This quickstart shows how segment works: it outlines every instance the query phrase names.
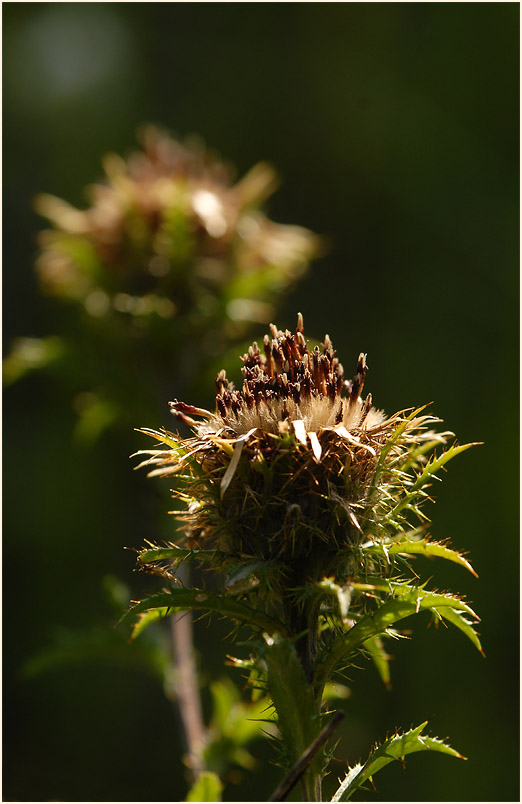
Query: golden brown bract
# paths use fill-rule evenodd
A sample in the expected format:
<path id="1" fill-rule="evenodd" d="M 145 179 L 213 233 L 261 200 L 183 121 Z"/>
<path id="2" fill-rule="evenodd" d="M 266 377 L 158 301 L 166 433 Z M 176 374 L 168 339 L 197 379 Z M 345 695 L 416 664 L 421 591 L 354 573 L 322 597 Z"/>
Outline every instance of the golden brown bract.
<path id="1" fill-rule="evenodd" d="M 363 403 L 361 396 L 367 368 L 365 353 L 359 355 L 355 377 L 350 380 L 344 379 L 344 370 L 335 353 L 330 339 L 327 334 L 322 345 L 310 350 L 304 337 L 303 318 L 299 313 L 295 333 L 284 332 L 271 325 L 271 336 L 264 335 L 262 351 L 255 341 L 242 359 L 243 384 L 241 390 L 235 390 L 234 384 L 228 381 L 224 369 L 216 377 L 216 412 L 212 413 L 175 401 L 170 403 L 172 414 L 197 429 L 202 434 L 224 429 L 239 437 L 255 429 L 277 434 L 290 431 L 290 425 L 301 443 L 306 443 L 307 436 L 318 459 L 320 455 L 316 433 L 333 428 L 341 434 L 364 428 L 371 429 L 384 420 L 384 415 L 372 407 L 370 394 Z M 205 417 L 208 423 L 199 426 L 190 416 L 194 414 Z"/>

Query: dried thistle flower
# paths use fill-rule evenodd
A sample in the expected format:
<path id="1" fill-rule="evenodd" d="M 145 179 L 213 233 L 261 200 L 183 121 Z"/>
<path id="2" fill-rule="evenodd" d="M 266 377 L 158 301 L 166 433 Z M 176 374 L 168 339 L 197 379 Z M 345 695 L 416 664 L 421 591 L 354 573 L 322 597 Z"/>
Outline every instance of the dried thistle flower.
<path id="1" fill-rule="evenodd" d="M 216 316 L 229 334 L 238 334 L 246 321 L 260 321 L 272 314 L 271 292 L 283 290 L 302 275 L 318 249 L 319 239 L 303 227 L 280 225 L 269 220 L 259 207 L 278 185 L 275 173 L 268 164 L 257 164 L 241 181 L 234 183 L 232 170 L 197 141 L 182 144 L 150 125 L 140 132 L 141 148 L 126 160 L 112 153 L 104 160 L 105 180 L 88 188 L 89 207 L 82 211 L 51 195 L 40 195 L 36 201 L 37 211 L 52 222 L 54 228 L 41 233 L 39 240 L 41 252 L 36 265 L 43 289 L 49 293 L 82 303 L 89 314 L 95 317 L 125 314 L 139 321 L 189 316 L 193 325 L 199 318 L 207 323 Z"/>
<path id="2" fill-rule="evenodd" d="M 250 599 L 252 604 L 275 617 L 284 633 L 298 637 L 297 650 L 307 678 L 317 684 L 343 654 L 343 639 L 336 648 L 336 632 L 355 628 L 375 606 L 400 597 L 405 607 L 421 606 L 422 588 L 396 573 L 399 561 L 402 572 L 409 570 L 408 560 L 414 554 L 439 555 L 472 569 L 464 557 L 443 544 L 429 541 L 420 523 L 428 521 L 420 506 L 429 497 L 425 489 L 431 477 L 452 457 L 471 445 L 452 446 L 439 456 L 427 457 L 436 447 L 445 444 L 452 434 L 431 429 L 440 420 L 419 410 L 403 410 L 389 417 L 372 406 L 371 396 L 361 397 L 367 369 L 365 355 L 360 353 L 353 379 L 347 379 L 327 335 L 321 347 L 308 348 L 301 314 L 294 334 L 271 326 L 271 336 L 265 335 L 262 350 L 256 342 L 243 357 L 243 385 L 238 391 L 221 371 L 216 378 L 216 410 L 208 411 L 176 400 L 170 403 L 172 415 L 192 428 L 195 435 L 184 440 L 166 431 L 142 430 L 164 444 L 164 449 L 139 451 L 149 457 L 141 465 L 153 466 L 151 475 L 180 477 L 175 495 L 187 505 L 183 514 L 187 552 L 219 571 L 227 571 L 226 591 Z M 156 553 L 147 548 L 140 557 L 141 565 L 165 574 L 160 558 L 184 558 L 173 545 Z M 474 616 L 470 608 L 454 597 L 439 596 L 437 606 L 449 605 Z M 456 623 L 479 645 L 469 621 Z M 387 627 L 368 630 L 366 638 L 388 633 Z"/>
<path id="3" fill-rule="evenodd" d="M 148 457 L 139 465 L 153 467 L 149 475 L 177 477 L 176 495 L 186 507 L 176 513 L 184 522 L 184 544 L 149 545 L 138 554 L 139 567 L 173 582 L 180 563 L 192 560 L 223 577 L 216 592 L 176 585 L 136 603 L 122 619 L 140 616 L 134 630 L 135 636 L 155 618 L 184 608 L 218 613 L 250 628 L 253 640 L 250 660 L 235 660 L 236 666 L 250 671 L 254 687 L 264 684 L 274 707 L 280 739 L 281 763 L 290 770 L 271 800 L 279 800 L 301 771 L 304 800 L 322 801 L 321 784 L 331 756 L 323 747 L 338 719 L 324 727 L 323 690 L 332 676 L 350 666 L 360 654 L 371 657 L 385 684 L 389 685 L 388 657 L 382 639 L 401 636 L 394 624 L 423 610 L 456 626 L 481 650 L 474 626 L 478 618 L 469 605 L 456 595 L 429 590 L 409 564 L 417 555 L 443 557 L 475 573 L 466 558 L 443 542 L 432 542 L 426 532 L 427 517 L 422 508 L 430 480 L 450 459 L 471 446 L 454 444 L 437 455 L 435 451 L 453 435 L 431 429 L 439 420 L 420 409 L 400 411 L 389 417 L 372 406 L 371 396 L 362 397 L 367 368 L 365 355 L 360 353 L 353 379 L 346 379 L 328 335 L 320 347 L 308 348 L 300 314 L 294 334 L 272 326 L 260 349 L 255 342 L 242 359 L 243 386 L 237 391 L 221 370 L 216 379 L 216 408 L 212 412 L 176 400 L 170 403 L 172 415 L 194 430 L 187 440 L 166 431 L 142 430 L 163 444 L 163 448 L 139 451 Z M 426 722 L 404 733 L 398 732 L 373 750 L 365 764 L 352 766 L 332 800 L 345 801 L 383 765 L 417 751 L 432 750 L 458 757 L 459 753 L 442 741 L 423 734 Z"/>

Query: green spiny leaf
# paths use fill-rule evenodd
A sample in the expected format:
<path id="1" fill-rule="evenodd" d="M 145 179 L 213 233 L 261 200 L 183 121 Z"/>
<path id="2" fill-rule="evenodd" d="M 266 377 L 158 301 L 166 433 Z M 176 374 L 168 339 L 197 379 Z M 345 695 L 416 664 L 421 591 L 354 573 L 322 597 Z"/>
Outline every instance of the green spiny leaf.
<path id="1" fill-rule="evenodd" d="M 374 636 L 363 643 L 364 648 L 368 651 L 372 660 L 383 683 L 387 690 L 391 688 L 390 678 L 389 659 L 390 658 L 387 654 L 382 640 L 379 636 Z"/>
<path id="2" fill-rule="evenodd" d="M 184 610 L 204 610 L 217 612 L 231 619 L 271 633 L 281 630 L 281 623 L 257 609 L 253 609 L 228 595 L 219 596 L 200 589 L 184 588 L 174 588 L 169 591 L 151 595 L 133 605 L 120 619 L 120 623 L 129 621 L 136 615 L 152 609 L 164 608 L 168 609 L 169 614 Z"/>
<path id="3" fill-rule="evenodd" d="M 402 761 L 406 755 L 416 752 L 429 750 L 464 759 L 461 754 L 439 739 L 421 735 L 427 724 L 427 721 L 403 734 L 396 734 L 374 749 L 363 765 L 358 764 L 351 769 L 332 798 L 332 802 L 346 801 L 350 799 L 355 791 L 368 780 L 371 780 L 374 774 L 394 760 Z"/>
<path id="4" fill-rule="evenodd" d="M 408 556 L 408 554 L 430 556 L 443 558 L 458 564 L 466 568 L 477 578 L 477 574 L 471 565 L 462 554 L 448 547 L 445 543 L 431 542 L 426 538 L 412 540 L 407 538 L 392 544 L 375 544 L 362 547 L 367 550 L 365 551 L 376 553 L 378 552 L 382 554 Z"/>
<path id="5" fill-rule="evenodd" d="M 417 477 L 410 489 L 402 498 L 385 516 L 383 521 L 389 524 L 394 523 L 396 516 L 404 509 L 410 509 L 419 515 L 419 511 L 414 504 L 414 500 L 419 497 L 426 494 L 421 489 L 430 479 L 435 476 L 437 471 L 454 457 L 473 446 L 479 445 L 481 442 L 473 442 L 463 445 L 454 445 L 441 454 L 438 458 L 434 456 L 430 459 L 422 471 Z"/>
<path id="6" fill-rule="evenodd" d="M 447 620 L 461 630 L 472 642 L 482 655 L 484 654 L 480 641 L 473 627 L 473 623 L 468 620 L 458 611 L 448 607 L 445 607 L 440 609 L 434 607 L 433 611 L 441 616 L 445 620 Z"/>
<path id="7" fill-rule="evenodd" d="M 400 467 L 400 469 L 395 469 L 401 473 L 406 473 L 417 464 L 422 456 L 445 443 L 448 438 L 454 437 L 454 433 L 450 431 L 444 431 L 446 432 L 436 433 L 436 437 L 423 443 L 419 446 L 413 449 L 409 450 L 403 462 L 399 459 L 396 465 Z"/>
<path id="8" fill-rule="evenodd" d="M 166 607 L 160 607 L 144 612 L 139 615 L 138 620 L 133 627 L 132 631 L 131 640 L 132 641 L 138 637 L 147 627 L 153 623 L 165 618 L 169 614 L 169 609 Z"/>
<path id="9" fill-rule="evenodd" d="M 318 663 L 317 680 L 326 679 L 337 663 L 346 660 L 350 653 L 359 648 L 370 638 L 384 634 L 396 622 L 422 610 L 430 610 L 452 622 L 464 632 L 481 652 L 480 641 L 471 624 L 462 616 L 455 616 L 455 612 L 463 612 L 478 621 L 477 615 L 465 602 L 455 596 L 428 591 L 420 587 L 404 583 L 396 583 L 377 578 L 369 578 L 367 584 L 352 584 L 354 590 L 367 591 L 388 591 L 392 596 L 379 606 L 375 612 L 366 615 L 344 635 L 336 637 L 332 644 L 323 649 L 323 654 Z"/>
<path id="10" fill-rule="evenodd" d="M 192 550 L 174 546 L 165 548 L 155 547 L 142 550 L 138 556 L 138 562 L 142 564 L 147 564 L 164 560 L 171 560 L 177 563 L 190 558 L 202 560 L 211 560 L 220 557 L 219 551 L 209 550 Z"/>
<path id="11" fill-rule="evenodd" d="M 438 458 L 434 456 L 430 459 L 422 472 L 417 478 L 412 487 L 412 491 L 415 491 L 419 489 L 443 466 L 450 460 L 457 455 L 473 446 L 479 445 L 480 442 L 473 442 L 462 445 L 457 445 L 455 444 L 442 453 Z"/>
<path id="12" fill-rule="evenodd" d="M 187 450 L 182 446 L 183 441 L 165 430 L 163 431 L 158 431 L 148 428 L 135 428 L 136 432 L 140 432 L 152 437 L 162 443 L 168 446 L 176 452 L 180 457 L 186 454 Z"/>
<path id="13" fill-rule="evenodd" d="M 398 440 L 406 428 L 409 422 L 423 410 L 426 408 L 426 404 L 412 411 L 401 423 L 386 442 L 380 453 L 371 485 L 371 489 L 374 489 L 378 484 L 381 475 L 385 468 L 386 458 L 390 450 Z"/>

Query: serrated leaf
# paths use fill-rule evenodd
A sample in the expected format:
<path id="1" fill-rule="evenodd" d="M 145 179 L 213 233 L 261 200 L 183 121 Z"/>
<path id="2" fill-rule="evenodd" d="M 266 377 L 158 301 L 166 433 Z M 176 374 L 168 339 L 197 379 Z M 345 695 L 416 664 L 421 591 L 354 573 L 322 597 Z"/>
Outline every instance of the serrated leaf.
<path id="1" fill-rule="evenodd" d="M 192 550 L 175 546 L 173 547 L 157 547 L 144 549 L 138 555 L 138 562 L 142 564 L 146 564 L 164 560 L 171 560 L 179 563 L 184 560 L 191 558 L 203 560 L 209 560 L 220 556 L 219 552 L 212 550 Z"/>
<path id="2" fill-rule="evenodd" d="M 203 771 L 189 792 L 186 799 L 187 802 L 220 802 L 223 789 L 223 783 L 215 773 L 207 771 Z"/>
<path id="3" fill-rule="evenodd" d="M 372 488 L 376 486 L 380 476 L 384 470 L 387 455 L 391 449 L 398 440 L 406 428 L 409 422 L 427 407 L 427 405 L 425 405 L 415 409 L 403 420 L 392 434 L 387 440 L 380 452 L 379 459 L 377 463 L 372 484 Z"/>
<path id="4" fill-rule="evenodd" d="M 433 439 L 426 441 L 415 448 L 408 451 L 407 455 L 403 456 L 405 459 L 404 463 L 399 459 L 395 467 L 402 473 L 406 473 L 410 469 L 418 465 L 420 458 L 427 453 L 432 451 L 436 448 L 446 443 L 448 439 L 454 437 L 454 433 L 450 431 L 433 432 Z"/>
<path id="5" fill-rule="evenodd" d="M 382 639 L 378 636 L 374 636 L 363 643 L 363 647 L 368 651 L 373 662 L 382 681 L 387 689 L 391 689 L 389 662 L 389 657 L 384 647 Z"/>
<path id="6" fill-rule="evenodd" d="M 163 619 L 168 615 L 169 611 L 168 607 L 161 607 L 159 608 L 153 609 L 140 614 L 138 620 L 132 630 L 131 641 L 135 640 L 147 627 L 153 623 Z"/>
<path id="7" fill-rule="evenodd" d="M 482 652 L 479 639 L 471 624 L 463 615 L 467 614 L 477 622 L 478 617 L 468 604 L 455 596 L 428 591 L 423 588 L 404 583 L 395 583 L 376 578 L 368 580 L 368 584 L 353 584 L 353 589 L 389 591 L 393 596 L 380 605 L 373 613 L 363 616 L 345 635 L 336 637 L 331 645 L 325 648 L 323 658 L 318 662 L 317 679 L 328 678 L 329 674 L 338 663 L 346 660 L 350 653 L 359 648 L 370 638 L 384 634 L 398 621 L 422 610 L 431 610 L 454 624 L 468 636 L 478 650 Z"/>
<path id="8" fill-rule="evenodd" d="M 423 495 L 422 487 L 433 477 L 436 475 L 436 472 L 457 455 L 473 446 L 479 445 L 480 442 L 473 442 L 462 445 L 453 445 L 445 451 L 438 458 L 434 456 L 430 459 L 420 474 L 419 474 L 408 492 L 392 510 L 386 515 L 385 520 L 390 523 L 397 514 L 405 508 L 409 508 L 411 504 L 419 495 Z M 419 509 L 415 509 L 417 513 Z"/>
<path id="9" fill-rule="evenodd" d="M 473 623 L 466 619 L 460 612 L 447 607 L 440 609 L 434 607 L 434 611 L 444 619 L 449 621 L 465 634 L 472 642 L 482 655 L 484 654 L 480 641 L 473 627 Z"/>
<path id="10" fill-rule="evenodd" d="M 434 456 L 429 460 L 421 474 L 417 478 L 412 487 L 411 492 L 415 491 L 419 489 L 441 468 L 454 457 L 473 446 L 479 445 L 479 442 L 473 442 L 462 445 L 453 445 L 443 452 L 438 458 Z"/>
<path id="11" fill-rule="evenodd" d="M 450 548 L 443 543 L 435 542 L 431 542 L 425 538 L 412 540 L 406 539 L 394 543 L 381 545 L 379 544 L 370 545 L 365 549 L 369 552 L 377 552 L 390 555 L 423 555 L 429 557 L 440 557 L 458 564 L 464 567 L 476 577 L 478 577 L 472 566 L 462 554 Z"/>
<path id="12" fill-rule="evenodd" d="M 136 432 L 141 432 L 151 437 L 168 446 L 176 452 L 180 456 L 186 455 L 187 451 L 183 446 L 183 442 L 182 439 L 178 438 L 173 434 L 166 431 L 158 431 L 148 428 L 135 428 Z"/>
<path id="13" fill-rule="evenodd" d="M 136 603 L 121 617 L 119 623 L 127 622 L 137 615 L 153 609 L 166 608 L 172 613 L 184 610 L 203 610 L 216 612 L 233 620 L 243 623 L 270 633 L 281 630 L 281 623 L 258 609 L 254 609 L 228 595 L 215 595 L 200 589 L 186 588 L 174 588 L 169 591 L 151 595 Z"/>
<path id="14" fill-rule="evenodd" d="M 427 724 L 427 720 L 421 725 L 402 734 L 397 734 L 387 740 L 371 752 L 364 765 L 357 765 L 350 770 L 332 798 L 332 802 L 346 801 L 350 799 L 355 791 L 363 784 L 372 778 L 375 773 L 393 761 L 397 760 L 401 761 L 409 754 L 421 751 L 434 751 L 458 758 L 464 759 L 461 754 L 439 739 L 421 735 Z"/>

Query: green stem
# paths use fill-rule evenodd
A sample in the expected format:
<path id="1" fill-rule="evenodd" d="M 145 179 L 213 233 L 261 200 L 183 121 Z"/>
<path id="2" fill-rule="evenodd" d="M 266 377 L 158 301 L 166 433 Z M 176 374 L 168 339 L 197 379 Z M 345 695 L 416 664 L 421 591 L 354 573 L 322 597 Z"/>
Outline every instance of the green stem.
<path id="1" fill-rule="evenodd" d="M 315 744 L 321 730 L 320 710 L 321 706 L 321 698 L 315 695 L 311 680 L 307 677 L 303 660 L 303 651 L 305 659 L 310 656 L 310 643 L 306 640 L 297 642 L 279 635 L 275 635 L 266 639 L 265 659 L 267 670 L 267 686 L 278 716 L 278 725 L 289 768 L 297 763 L 310 747 Z M 319 748 L 314 753 L 303 774 L 302 779 L 303 801 L 320 801 L 323 757 Z"/>

